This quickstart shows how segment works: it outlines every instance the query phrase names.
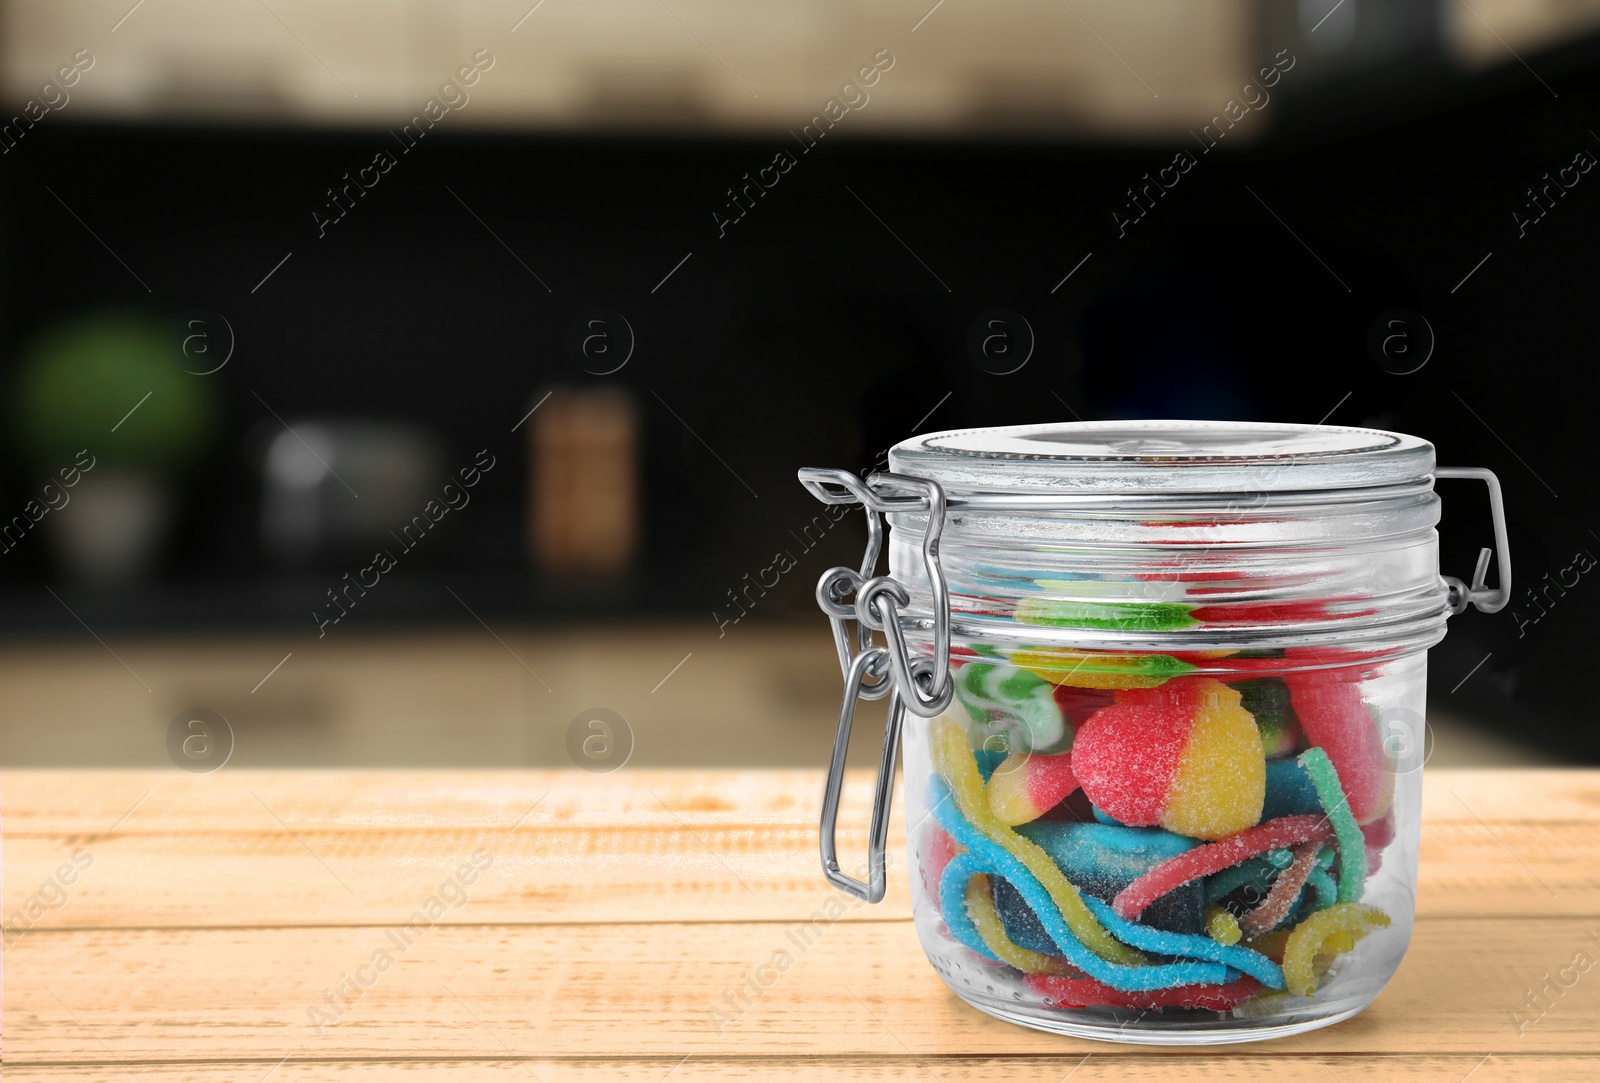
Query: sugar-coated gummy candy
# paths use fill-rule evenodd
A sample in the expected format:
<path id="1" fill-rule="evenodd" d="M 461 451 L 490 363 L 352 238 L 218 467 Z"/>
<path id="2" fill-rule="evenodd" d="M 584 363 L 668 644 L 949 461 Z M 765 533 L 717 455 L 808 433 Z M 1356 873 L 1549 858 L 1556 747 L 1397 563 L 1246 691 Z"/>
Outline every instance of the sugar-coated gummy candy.
<path id="1" fill-rule="evenodd" d="M 1170 932 L 1120 918 L 1109 904 L 1089 896 L 1086 901 L 1093 912 L 1120 940 L 1157 955 L 1219 962 L 1256 978 L 1269 988 L 1280 989 L 1284 986 L 1281 970 L 1273 961 L 1247 946 L 1222 944 L 1203 934 L 1189 934 Z"/>
<path id="2" fill-rule="evenodd" d="M 1009 757 L 1010 751 L 1003 749 L 980 748 L 973 750 L 973 756 L 982 781 L 986 785 L 996 769 Z"/>
<path id="3" fill-rule="evenodd" d="M 1315 991 L 1317 979 L 1314 967 L 1314 956 L 1333 947 L 1349 950 L 1344 943 L 1353 945 L 1354 941 L 1374 927 L 1388 927 L 1392 920 L 1378 907 L 1357 903 L 1340 903 L 1311 915 L 1289 932 L 1284 942 L 1282 958 L 1286 986 L 1291 993 L 1305 998 Z M 1330 945 L 1328 941 L 1340 934 L 1351 934 L 1343 942 Z"/>
<path id="4" fill-rule="evenodd" d="M 1165 602 L 1098 601 L 1028 596 L 1017 600 L 1013 616 L 1017 623 L 1066 628 L 1157 632 L 1188 628 L 1197 623 L 1188 605 Z"/>
<path id="5" fill-rule="evenodd" d="M 1230 1010 L 1259 993 L 1261 984 L 1246 975 L 1224 984 L 1188 985 L 1144 992 L 1123 992 L 1090 979 L 1042 975 L 1029 975 L 1023 979 L 1026 986 L 1058 1007 L 1071 1008 L 1111 1007 L 1151 1010 L 1178 1008 L 1223 1012 Z"/>
<path id="6" fill-rule="evenodd" d="M 1157 828 L 1114 827 L 1095 823 L 1038 822 L 1018 827 L 1018 832 L 1038 845 L 1083 894 L 1110 902 L 1123 888 L 1159 864 L 1196 846 L 1195 841 Z M 1174 932 L 1193 933 L 1203 932 L 1203 886 L 1195 881 L 1153 903 L 1139 919 L 1149 926 Z M 1009 923 L 1014 915 L 1025 929 L 1028 918 L 1014 908 L 1000 908 Z M 996 890 L 998 902 L 1002 889 Z"/>
<path id="7" fill-rule="evenodd" d="M 1267 760 L 1265 767 L 1265 795 L 1262 814 L 1262 819 L 1274 819 L 1282 816 L 1314 813 L 1321 810 L 1321 802 L 1311 778 L 1297 759 Z"/>
<path id="8" fill-rule="evenodd" d="M 1011 665 L 974 662 L 959 667 L 954 674 L 955 696 L 975 724 L 987 730 L 1002 728 L 1008 731 L 1012 743 L 1008 751 L 1056 751 L 1070 747 L 1072 737 L 1053 695 L 1053 686 L 1031 671 Z"/>
<path id="9" fill-rule="evenodd" d="M 1077 688 L 1111 690 L 1155 687 L 1169 680 L 1193 673 L 1197 666 L 1165 654 L 1131 653 L 1080 650 L 1068 648 L 1030 647 L 1012 652 L 1011 664 L 1027 669 L 1053 684 Z"/>
<path id="10" fill-rule="evenodd" d="M 1334 840 L 1333 831 L 1324 815 L 1282 817 L 1263 823 L 1222 840 L 1199 846 L 1162 863 L 1121 891 L 1113 902 L 1117 915 L 1133 921 L 1155 900 L 1186 883 L 1221 871 L 1266 851 L 1311 841 L 1326 843 Z"/>
<path id="11" fill-rule="evenodd" d="M 1319 747 L 1314 747 L 1301 754 L 1299 761 L 1313 782 L 1327 818 L 1332 827 L 1339 850 L 1338 898 L 1340 903 L 1354 903 L 1359 901 L 1363 892 L 1367 872 L 1365 839 L 1347 803 L 1341 780 L 1327 752 Z"/>
<path id="12" fill-rule="evenodd" d="M 1383 851 L 1394 839 L 1394 811 L 1392 807 L 1384 816 L 1360 826 L 1365 838 L 1368 876 L 1374 875 L 1381 868 Z"/>
<path id="13" fill-rule="evenodd" d="M 1053 683 L 1056 702 L 1068 724 L 1076 729 L 1096 711 L 1114 702 L 1114 691 L 1110 689 L 1080 687 L 1068 684 L 1057 684 Z M 1041 678 L 1049 680 L 1049 673 L 1036 671 Z"/>
<path id="14" fill-rule="evenodd" d="M 1029 904 L 1065 961 L 1094 979 L 1124 990 L 1151 990 L 1177 985 L 1226 981 L 1229 969 L 1224 963 L 1189 958 L 1171 963 L 1151 963 L 1140 953 L 1112 939 L 1117 948 L 1132 955 L 1132 964 L 1111 962 L 1087 948 L 1068 925 L 1053 896 L 1020 860 L 965 820 L 953 801 L 940 800 L 932 807 L 936 820 L 969 850 L 952 860 L 941 881 L 940 910 L 953 938 L 982 957 L 998 958 L 978 933 L 967 905 L 969 881 L 976 875 L 1007 878 Z M 941 798 L 947 790 L 942 779 L 933 780 L 934 792 Z"/>
<path id="15" fill-rule="evenodd" d="M 1092 803 L 1119 822 L 1134 826 L 1159 825 L 1182 835 L 1211 840 L 1225 837 L 1260 822 L 1265 790 L 1265 760 L 1256 724 L 1241 705 L 1238 692 L 1210 678 L 1181 678 L 1151 689 L 1134 689 L 1118 692 L 1116 703 L 1093 714 L 1074 741 L 1072 767 Z"/>
<path id="16" fill-rule="evenodd" d="M 1070 756 L 1066 754 L 1046 754 L 1030 755 L 1013 753 L 990 775 L 985 788 L 990 809 L 999 823 L 1010 826 L 1027 823 L 1037 819 L 1062 801 L 1079 787 L 1072 773 Z"/>
<path id="17" fill-rule="evenodd" d="M 1368 823 L 1382 816 L 1392 804 L 1395 780 L 1393 764 L 1383 744 L 1383 737 L 1349 671 L 1313 671 L 1288 673 L 1283 678 L 1290 689 L 1291 701 L 1309 744 L 1324 749 L 1337 772 L 1351 812 L 1357 823 Z"/>
<path id="18" fill-rule="evenodd" d="M 1090 952 L 1102 959 L 1125 965 L 1143 963 L 1143 956 L 1114 939 L 1093 916 L 1077 891 L 1043 850 L 1008 827 L 997 822 L 991 815 L 973 755 L 962 727 L 946 714 L 933 719 L 930 727 L 934 765 L 943 783 L 934 790 L 945 789 L 952 800 L 945 802 L 937 793 L 931 798 L 937 819 L 958 842 L 971 847 L 974 838 L 987 839 L 1010 856 L 1025 872 L 1032 875 L 1054 903 L 1066 927 Z M 947 816 L 944 804 L 954 804 L 954 817 Z"/>
<path id="19" fill-rule="evenodd" d="M 1369 608 L 1339 612 L 1333 608 L 1336 603 L 1362 600 L 1351 598 L 1289 600 L 1267 603 L 1247 603 L 1221 604 L 1195 608 L 1192 614 L 1198 621 L 1210 624 L 1255 625 L 1296 623 L 1334 619 L 1347 619 L 1371 614 L 1377 611 Z"/>
<path id="20" fill-rule="evenodd" d="M 1294 857 L 1289 867 L 1281 871 L 1262 900 L 1238 919 L 1239 927 L 1244 937 L 1252 939 L 1274 929 L 1291 914 L 1298 902 L 1307 879 L 1317 866 L 1320 844 L 1308 843 L 1295 848 Z"/>
<path id="21" fill-rule="evenodd" d="M 1056 946 L 1041 930 L 1042 945 L 1035 948 L 1024 946 L 1017 942 L 1003 922 L 991 894 L 1007 881 L 995 877 L 992 885 L 988 874 L 972 875 L 967 883 L 965 902 L 968 917 L 987 950 L 1001 961 L 1027 974 L 1063 974 L 1076 971 L 1054 953 Z"/>
<path id="22" fill-rule="evenodd" d="M 1232 913 L 1224 907 L 1216 904 L 1211 904 L 1205 907 L 1205 917 L 1206 933 L 1221 944 L 1230 945 L 1239 943 L 1242 937 L 1242 931 L 1238 921 Z"/>
<path id="23" fill-rule="evenodd" d="M 1265 894 L 1280 867 L 1264 857 L 1258 857 L 1247 860 L 1206 877 L 1204 881 L 1205 900 L 1208 904 L 1217 902 L 1236 891 L 1244 889 L 1250 897 L 1259 897 Z"/>
<path id="24" fill-rule="evenodd" d="M 1300 740 L 1300 727 L 1291 705 L 1288 687 L 1280 678 L 1265 677 L 1232 685 L 1240 692 L 1242 706 L 1251 713 L 1261 737 L 1264 753 L 1269 759 L 1291 755 L 1296 751 Z"/>
<path id="25" fill-rule="evenodd" d="M 918 850 L 918 864 L 923 886 L 929 897 L 937 897 L 938 885 L 947 865 L 960 849 L 950 835 L 936 824 L 929 824 L 922 835 Z"/>

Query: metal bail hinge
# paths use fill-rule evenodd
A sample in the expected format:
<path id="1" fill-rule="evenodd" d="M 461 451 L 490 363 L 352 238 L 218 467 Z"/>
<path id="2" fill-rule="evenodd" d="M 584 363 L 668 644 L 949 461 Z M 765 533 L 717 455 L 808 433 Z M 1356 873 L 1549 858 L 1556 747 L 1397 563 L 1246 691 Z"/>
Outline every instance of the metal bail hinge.
<path id="1" fill-rule="evenodd" d="M 843 696 L 821 814 L 820 849 L 825 876 L 835 886 L 869 902 L 880 902 L 886 892 L 885 853 L 893 784 L 905 710 L 927 718 L 941 713 L 951 701 L 954 688 L 949 678 L 950 617 L 948 588 L 939 564 L 938 547 L 946 510 L 943 489 L 932 480 L 881 472 L 865 480 L 845 470 L 808 468 L 798 471 L 801 482 L 817 499 L 828 504 L 861 504 L 867 516 L 868 540 L 860 570 L 836 566 L 823 574 L 816 587 L 817 602 L 830 621 L 844 678 Z M 835 840 L 837 816 L 854 711 L 857 703 L 891 694 L 868 841 L 867 881 L 856 880 L 840 871 Z M 905 586 L 891 576 L 873 576 L 883 543 L 882 516 L 893 512 L 928 515 L 921 549 L 922 569 L 931 593 L 932 657 L 911 658 L 899 615 L 911 598 Z M 875 644 L 872 632 L 883 632 L 885 644 Z M 848 622 L 857 622 L 853 637 Z"/>
<path id="2" fill-rule="evenodd" d="M 1437 467 L 1434 472 L 1436 478 L 1466 478 L 1483 480 L 1488 486 L 1495 541 L 1495 549 L 1484 548 L 1480 551 L 1470 587 L 1455 577 L 1442 576 L 1449 590 L 1449 607 L 1451 615 L 1462 613 L 1470 603 L 1483 613 L 1497 613 L 1510 601 L 1512 586 L 1512 573 L 1501 487 L 1495 474 L 1486 468 L 1459 468 Z M 1484 584 L 1491 555 L 1495 555 L 1498 571 L 1498 587 L 1491 589 Z"/>

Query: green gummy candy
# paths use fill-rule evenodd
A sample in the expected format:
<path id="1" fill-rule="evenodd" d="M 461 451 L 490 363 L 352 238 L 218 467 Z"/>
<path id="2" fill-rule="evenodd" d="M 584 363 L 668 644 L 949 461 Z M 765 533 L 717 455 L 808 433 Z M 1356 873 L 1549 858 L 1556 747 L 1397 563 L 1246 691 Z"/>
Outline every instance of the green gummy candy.
<path id="1" fill-rule="evenodd" d="M 1199 623 L 1191 615 L 1189 606 L 1176 603 L 1158 602 L 1082 601 L 1069 599 L 1028 597 L 1018 600 L 1013 617 L 1020 623 L 1059 627 L 1109 630 L 1166 631 L 1187 628 Z"/>
<path id="2" fill-rule="evenodd" d="M 974 723 L 982 727 L 1003 726 L 1013 730 L 1021 729 L 1024 743 L 1013 751 L 1066 751 L 1065 747 L 1055 748 L 1065 742 L 1069 748 L 1071 735 L 1054 696 L 1054 686 L 1030 671 L 1013 666 L 983 663 L 967 663 L 956 672 L 955 695 Z"/>
<path id="3" fill-rule="evenodd" d="M 1241 694 L 1241 704 L 1254 718 L 1260 733 L 1265 754 L 1269 758 L 1287 753 L 1293 748 L 1298 719 L 1291 705 L 1288 687 L 1282 680 L 1275 678 L 1264 678 L 1231 685 Z"/>
<path id="4" fill-rule="evenodd" d="M 1343 903 L 1358 902 L 1363 894 L 1367 867 L 1364 835 L 1351 812 L 1336 769 L 1327 753 L 1321 747 L 1314 747 L 1299 755 L 1298 760 L 1312 780 L 1335 835 L 1338 851 L 1338 902 Z"/>
<path id="5" fill-rule="evenodd" d="M 1256 895 L 1264 895 L 1280 868 L 1266 859 L 1257 857 L 1220 871 L 1205 879 L 1205 900 L 1208 904 L 1216 902 L 1239 888 L 1249 886 Z"/>

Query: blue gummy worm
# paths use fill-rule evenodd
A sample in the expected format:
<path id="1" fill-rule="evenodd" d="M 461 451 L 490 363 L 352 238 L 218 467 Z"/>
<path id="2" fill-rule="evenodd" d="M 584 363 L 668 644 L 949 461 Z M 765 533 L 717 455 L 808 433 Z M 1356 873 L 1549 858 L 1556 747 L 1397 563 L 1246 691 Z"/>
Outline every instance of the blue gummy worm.
<path id="1" fill-rule="evenodd" d="M 966 888 L 972 874 L 983 870 L 966 871 L 966 866 L 975 863 L 967 860 L 969 853 L 952 858 L 941 877 L 939 888 L 939 899 L 941 914 L 952 936 L 966 947 L 983 957 L 996 962 L 1000 961 L 983 941 L 970 917 L 965 900 Z"/>
<path id="2" fill-rule="evenodd" d="M 1316 910 L 1324 909 L 1334 904 L 1337 900 L 1337 888 L 1331 876 L 1324 867 L 1315 867 L 1311 872 L 1306 881 L 1306 886 L 1314 890 L 1317 896 Z"/>
<path id="3" fill-rule="evenodd" d="M 1284 983 L 1281 968 L 1264 954 L 1241 945 L 1222 945 L 1208 936 L 1179 933 L 1155 928 L 1120 918 L 1110 906 L 1100 899 L 1085 894 L 1084 900 L 1096 917 L 1118 939 L 1138 949 L 1158 954 L 1188 957 L 1224 963 L 1255 978 L 1270 989 L 1283 989 Z"/>
<path id="4" fill-rule="evenodd" d="M 1030 891 L 1042 897 L 1050 906 L 1036 915 L 1069 963 L 1106 985 L 1122 991 L 1143 991 L 1195 984 L 1224 983 L 1228 967 L 1205 961 L 1187 961 L 1141 967 L 1109 963 L 1082 945 L 1065 924 L 1044 889 L 1026 868 L 990 840 L 983 841 L 1012 862 L 1014 869 L 998 870 L 984 858 L 994 859 L 994 852 L 983 855 L 973 851 L 957 856 L 948 864 L 940 886 L 941 906 L 947 925 L 956 939 L 991 959 L 996 958 L 982 941 L 965 907 L 965 887 L 973 875 L 1003 876 L 1015 886 L 1032 907 L 1039 904 Z M 1018 876 L 1027 876 L 1026 884 L 1019 882 Z"/>
<path id="5" fill-rule="evenodd" d="M 1216 962 L 1189 961 L 1147 966 L 1130 966 L 1108 962 L 1085 947 L 1071 932 L 1048 893 L 1019 860 L 971 826 L 955 808 L 943 779 L 935 777 L 930 791 L 938 823 L 969 852 L 952 859 L 941 880 L 940 901 L 944 919 L 953 936 L 969 948 L 982 943 L 965 909 L 965 887 L 973 874 L 998 875 L 1010 881 L 1036 915 L 1047 934 L 1070 964 L 1104 984 L 1122 991 L 1148 991 L 1192 984 L 1222 984 L 1228 967 Z M 986 947 L 978 948 L 985 957 L 995 958 Z"/>

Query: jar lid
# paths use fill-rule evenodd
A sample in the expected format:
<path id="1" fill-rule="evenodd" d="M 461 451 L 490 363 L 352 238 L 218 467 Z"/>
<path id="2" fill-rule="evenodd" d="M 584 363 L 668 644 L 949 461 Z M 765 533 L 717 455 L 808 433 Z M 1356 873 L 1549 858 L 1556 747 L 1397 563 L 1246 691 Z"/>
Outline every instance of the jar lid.
<path id="1" fill-rule="evenodd" d="M 1057 423 L 958 430 L 919 435 L 896 445 L 889 453 L 890 470 L 937 481 L 955 501 L 992 494 L 1048 496 L 1167 493 L 1299 492 L 1374 488 L 1429 481 L 1434 468 L 1434 446 L 1415 436 L 1365 428 L 1261 422 L 1137 420 Z"/>

